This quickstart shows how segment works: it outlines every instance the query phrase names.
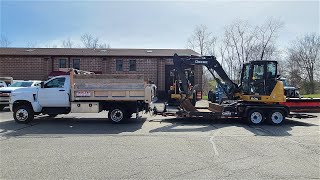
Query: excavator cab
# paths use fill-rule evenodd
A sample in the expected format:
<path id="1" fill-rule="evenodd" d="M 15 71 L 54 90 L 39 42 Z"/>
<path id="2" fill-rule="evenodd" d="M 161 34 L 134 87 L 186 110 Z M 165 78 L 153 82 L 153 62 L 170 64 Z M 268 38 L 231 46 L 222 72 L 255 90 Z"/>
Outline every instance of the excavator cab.
<path id="1" fill-rule="evenodd" d="M 281 102 L 285 102 L 284 90 L 283 83 L 278 79 L 277 70 L 277 65 L 278 65 L 277 61 L 251 61 L 251 62 L 244 64 L 242 70 L 240 84 L 239 89 L 241 93 L 241 99 L 247 101 L 251 101 L 268 102 L 272 103 Z"/>
<path id="2" fill-rule="evenodd" d="M 242 71 L 241 77 L 240 88 L 241 89 L 243 94 L 252 95 L 270 95 L 272 92 L 277 82 L 277 61 L 254 61 L 244 64 Z"/>

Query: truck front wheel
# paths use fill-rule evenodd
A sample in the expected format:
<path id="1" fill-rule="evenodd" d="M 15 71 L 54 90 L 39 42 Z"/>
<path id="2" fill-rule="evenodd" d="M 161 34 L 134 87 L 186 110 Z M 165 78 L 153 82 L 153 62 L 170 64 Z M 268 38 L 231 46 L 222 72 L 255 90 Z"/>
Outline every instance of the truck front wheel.
<path id="1" fill-rule="evenodd" d="M 118 123 L 127 119 L 128 117 L 128 116 L 125 110 L 121 107 L 114 107 L 110 109 L 108 114 L 108 118 L 113 121 L 113 122 Z"/>
<path id="2" fill-rule="evenodd" d="M 13 116 L 14 118 L 17 123 L 28 123 L 34 119 L 34 112 L 32 108 L 30 106 L 26 105 L 21 105 L 19 106 L 15 108 L 14 107 Z"/>

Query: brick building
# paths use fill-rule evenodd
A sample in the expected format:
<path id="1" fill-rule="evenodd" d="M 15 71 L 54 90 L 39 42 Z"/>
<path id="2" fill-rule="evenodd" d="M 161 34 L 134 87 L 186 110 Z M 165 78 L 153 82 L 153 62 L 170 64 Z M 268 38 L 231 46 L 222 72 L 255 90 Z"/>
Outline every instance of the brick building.
<path id="1" fill-rule="evenodd" d="M 172 83 L 172 78 L 170 78 L 170 72 L 173 68 L 173 63 L 172 59 L 174 52 L 182 56 L 199 55 L 191 49 L 90 49 L 68 48 L 0 48 L 0 76 L 9 76 L 15 79 L 32 80 L 46 80 L 50 76 L 59 74 L 59 68 L 75 68 L 88 71 L 93 71 L 97 73 L 110 74 L 124 73 L 127 74 L 144 74 L 146 80 L 152 81 L 157 85 L 160 95 L 164 94 Z M 191 69 L 194 69 L 194 84 L 201 84 L 202 78 L 202 66 L 195 66 Z"/>

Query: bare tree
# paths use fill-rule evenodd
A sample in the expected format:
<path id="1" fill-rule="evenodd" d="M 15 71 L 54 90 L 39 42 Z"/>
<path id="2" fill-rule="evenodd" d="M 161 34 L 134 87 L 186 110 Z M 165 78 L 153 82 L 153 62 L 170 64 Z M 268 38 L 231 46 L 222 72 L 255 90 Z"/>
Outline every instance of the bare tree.
<path id="1" fill-rule="evenodd" d="M 195 51 L 200 53 L 200 55 L 215 55 L 215 51 L 216 39 L 217 39 L 208 29 L 205 25 L 198 25 L 194 30 L 192 34 L 189 38 L 187 42 L 187 47 L 192 49 Z M 210 89 L 209 81 L 213 80 L 210 78 L 208 74 L 209 74 L 208 70 L 205 68 L 203 68 L 204 74 L 203 72 L 202 79 L 202 89 L 204 92 L 204 94 L 207 94 Z"/>
<path id="2" fill-rule="evenodd" d="M 70 39 L 69 37 L 67 40 L 63 40 L 62 43 L 62 47 L 65 48 L 72 48 L 74 44 Z"/>
<path id="3" fill-rule="evenodd" d="M 200 53 L 200 55 L 211 55 L 215 53 L 214 48 L 216 41 L 217 38 L 214 36 L 212 34 L 205 25 L 200 25 L 196 27 L 191 36 L 188 40 L 187 43 L 187 47 L 188 47 Z"/>
<path id="4" fill-rule="evenodd" d="M 1 36 L 0 43 L 0 47 L 9 47 L 10 46 L 12 42 L 6 37 L 8 36 L 2 35 Z"/>
<path id="5" fill-rule="evenodd" d="M 224 63 L 228 66 L 228 73 L 231 78 L 238 78 L 241 70 L 241 64 L 253 60 L 257 60 L 272 59 L 277 56 L 277 50 L 275 45 L 275 41 L 277 37 L 278 30 L 284 25 L 279 21 L 274 19 L 268 19 L 266 23 L 261 26 L 251 26 L 245 21 L 238 20 L 234 22 L 230 25 L 225 28 L 224 38 L 219 48 L 222 61 Z"/>
<path id="6" fill-rule="evenodd" d="M 98 48 L 103 49 L 111 48 L 109 44 L 103 43 L 102 43 L 98 45 Z"/>
<path id="7" fill-rule="evenodd" d="M 95 37 L 92 35 L 88 33 L 86 33 L 81 36 L 81 40 L 85 48 L 98 48 L 99 44 L 98 45 L 99 39 L 100 38 Z"/>
<path id="8" fill-rule="evenodd" d="M 299 67 L 303 69 L 309 82 L 308 86 L 309 86 L 308 90 L 311 90 L 306 93 L 311 93 L 311 94 L 315 93 L 315 75 L 317 68 L 320 64 L 320 36 L 315 34 L 309 34 L 311 35 L 306 35 L 302 38 L 298 39 L 292 43 L 292 45 L 289 51 L 290 60 L 293 60 Z"/>
<path id="9" fill-rule="evenodd" d="M 37 43 L 38 42 L 29 42 L 31 41 L 27 42 L 27 43 L 26 47 L 29 48 L 36 48 L 38 46 Z"/>
<path id="10" fill-rule="evenodd" d="M 268 19 L 265 24 L 260 27 L 258 27 L 258 40 L 259 44 L 258 45 L 258 51 L 260 55 L 259 59 L 262 60 L 266 59 L 264 58 L 267 57 L 272 57 L 272 55 L 275 51 L 275 49 L 274 42 L 277 37 L 277 34 L 281 27 L 283 27 L 283 22 L 282 22 L 279 20 L 271 18 L 272 19 Z"/>

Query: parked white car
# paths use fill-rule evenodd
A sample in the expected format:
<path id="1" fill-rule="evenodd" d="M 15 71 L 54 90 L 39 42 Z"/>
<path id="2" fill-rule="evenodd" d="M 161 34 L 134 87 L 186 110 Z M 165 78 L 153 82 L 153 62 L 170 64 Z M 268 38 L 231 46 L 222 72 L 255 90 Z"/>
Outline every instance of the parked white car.
<path id="1" fill-rule="evenodd" d="M 10 86 L 13 82 L 13 78 L 11 77 L 0 77 L 0 88 L 5 87 L 6 87 Z"/>
<path id="2" fill-rule="evenodd" d="M 17 89 L 22 88 L 35 87 L 40 86 L 41 81 L 37 80 L 30 80 L 26 81 L 20 80 L 14 80 L 14 82 L 8 87 L 4 87 L 0 88 L 0 111 L 4 109 L 4 107 L 9 106 L 9 98 L 12 91 Z"/>

